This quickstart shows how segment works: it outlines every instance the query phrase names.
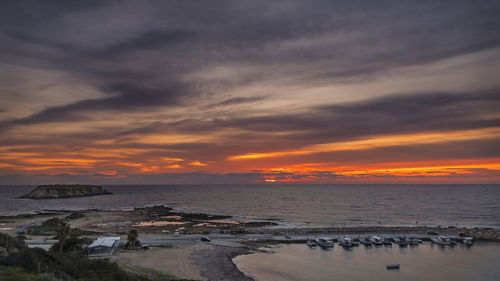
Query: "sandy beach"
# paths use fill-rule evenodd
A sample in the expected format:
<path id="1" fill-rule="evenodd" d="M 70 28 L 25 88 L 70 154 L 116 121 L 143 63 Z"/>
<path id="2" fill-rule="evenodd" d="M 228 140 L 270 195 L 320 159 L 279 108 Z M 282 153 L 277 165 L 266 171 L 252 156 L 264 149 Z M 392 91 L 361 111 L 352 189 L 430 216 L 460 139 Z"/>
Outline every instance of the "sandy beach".
<path id="1" fill-rule="evenodd" d="M 126 267 L 133 266 L 152 269 L 165 274 L 173 275 L 179 278 L 198 280 L 209 280 L 202 276 L 200 266 L 194 263 L 194 256 L 200 251 L 210 251 L 214 249 L 214 246 L 201 243 L 195 243 L 197 244 L 185 245 L 174 245 L 170 248 L 152 247 L 148 250 L 138 251 L 134 251 L 120 250 L 116 257 L 116 261 Z"/>

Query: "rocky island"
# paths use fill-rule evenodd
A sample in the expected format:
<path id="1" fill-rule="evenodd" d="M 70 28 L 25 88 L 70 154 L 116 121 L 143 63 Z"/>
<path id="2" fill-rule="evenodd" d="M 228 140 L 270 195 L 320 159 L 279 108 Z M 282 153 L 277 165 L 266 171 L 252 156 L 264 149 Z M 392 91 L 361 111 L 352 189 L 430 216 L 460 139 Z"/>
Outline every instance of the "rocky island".
<path id="1" fill-rule="evenodd" d="M 64 198 L 77 197 L 90 196 L 111 194 L 112 193 L 104 189 L 100 186 L 94 185 L 81 185 L 77 184 L 67 185 L 39 185 L 33 190 L 27 194 L 23 195 L 21 198 L 38 199 L 49 199 Z"/>

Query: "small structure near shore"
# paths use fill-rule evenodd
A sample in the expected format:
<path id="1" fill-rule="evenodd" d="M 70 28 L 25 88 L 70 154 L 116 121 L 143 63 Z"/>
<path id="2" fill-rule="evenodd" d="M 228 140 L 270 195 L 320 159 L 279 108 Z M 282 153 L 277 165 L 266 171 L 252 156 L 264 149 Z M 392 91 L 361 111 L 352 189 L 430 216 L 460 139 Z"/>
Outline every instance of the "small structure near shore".
<path id="1" fill-rule="evenodd" d="M 20 198 L 39 199 L 51 199 L 64 198 L 77 197 L 90 196 L 111 194 L 112 193 L 104 189 L 100 186 L 94 185 L 81 185 L 77 184 L 71 185 L 39 185 L 33 190 L 27 194 L 24 195 Z"/>
<path id="2" fill-rule="evenodd" d="M 120 241 L 120 237 L 100 237 L 88 246 L 88 256 L 91 257 L 95 257 L 108 256 L 112 255 L 115 249 L 119 247 Z"/>

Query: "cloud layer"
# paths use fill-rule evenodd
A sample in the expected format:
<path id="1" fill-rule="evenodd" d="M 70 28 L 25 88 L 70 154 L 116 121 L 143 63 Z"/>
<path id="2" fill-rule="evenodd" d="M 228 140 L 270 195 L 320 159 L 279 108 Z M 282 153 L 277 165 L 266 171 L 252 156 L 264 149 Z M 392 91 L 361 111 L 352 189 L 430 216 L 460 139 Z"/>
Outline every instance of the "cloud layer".
<path id="1" fill-rule="evenodd" d="M 496 145 L 500 137 L 500 83 L 496 76 L 500 67 L 500 5 L 494 2 L 474 3 L 467 1 L 191 1 L 101 1 L 67 2 L 16 1 L 0 4 L 0 57 L 0 181 L 5 184 L 41 180 L 127 183 L 295 181 L 328 182 L 370 182 L 443 181 L 498 182 L 500 178 L 500 152 Z M 403 170 L 414 168 L 412 175 Z"/>

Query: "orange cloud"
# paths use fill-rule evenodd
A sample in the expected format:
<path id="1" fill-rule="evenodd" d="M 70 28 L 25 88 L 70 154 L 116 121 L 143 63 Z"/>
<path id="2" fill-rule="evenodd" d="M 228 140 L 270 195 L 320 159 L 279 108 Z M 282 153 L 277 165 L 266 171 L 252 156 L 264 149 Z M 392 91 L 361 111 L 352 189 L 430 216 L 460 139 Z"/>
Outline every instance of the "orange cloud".
<path id="1" fill-rule="evenodd" d="M 193 162 L 189 163 L 189 165 L 194 166 L 207 166 L 207 164 L 197 161 L 191 161 Z"/>
<path id="2" fill-rule="evenodd" d="M 310 145 L 296 150 L 262 153 L 252 153 L 228 157 L 228 160 L 240 160 L 279 157 L 283 157 L 297 155 L 304 155 L 325 152 L 356 150 L 364 150 L 385 147 L 405 145 L 440 143 L 459 141 L 483 139 L 495 138 L 500 136 L 500 129 L 495 128 L 491 129 L 465 130 L 440 133 L 430 133 L 414 134 L 396 135 L 380 136 L 367 139 L 341 142 L 330 143 Z"/>

